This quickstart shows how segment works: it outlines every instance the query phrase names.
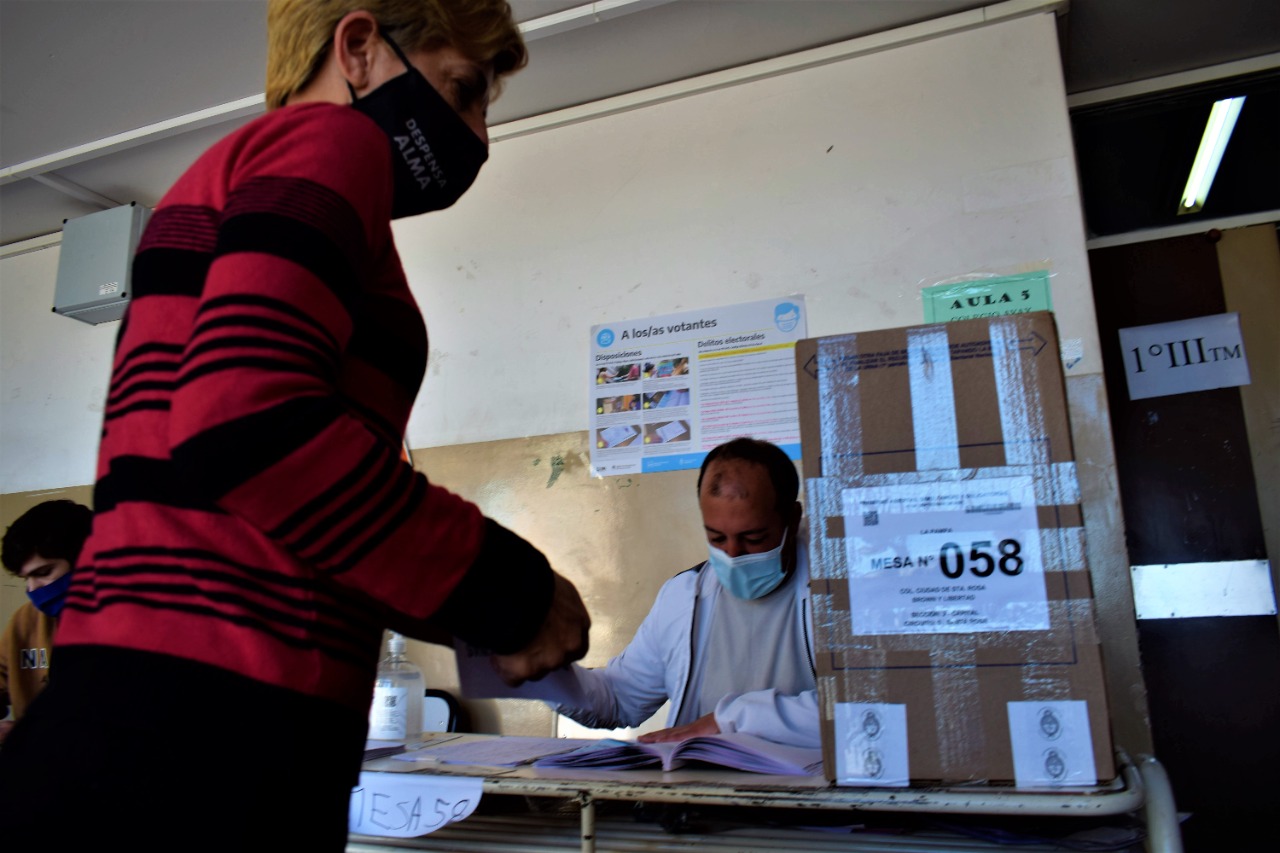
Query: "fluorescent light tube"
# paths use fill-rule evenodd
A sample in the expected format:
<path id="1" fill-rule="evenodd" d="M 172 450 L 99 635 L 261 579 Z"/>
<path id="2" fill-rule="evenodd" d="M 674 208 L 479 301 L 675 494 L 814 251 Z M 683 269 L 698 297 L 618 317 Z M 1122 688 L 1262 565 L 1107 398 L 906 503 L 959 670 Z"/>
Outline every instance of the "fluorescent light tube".
<path id="1" fill-rule="evenodd" d="M 1178 208 L 1178 214 L 1196 213 L 1202 209 L 1246 97 L 1242 96 L 1216 101 L 1213 105 Z"/>

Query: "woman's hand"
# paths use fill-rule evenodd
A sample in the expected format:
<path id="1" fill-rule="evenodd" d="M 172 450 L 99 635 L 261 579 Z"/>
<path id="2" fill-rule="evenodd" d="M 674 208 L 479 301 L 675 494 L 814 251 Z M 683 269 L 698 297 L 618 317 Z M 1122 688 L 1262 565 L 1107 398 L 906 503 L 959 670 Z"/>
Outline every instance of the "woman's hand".
<path id="1" fill-rule="evenodd" d="M 513 687 L 530 680 L 536 681 L 552 671 L 563 667 L 584 657 L 589 647 L 589 631 L 591 620 L 577 590 L 571 582 L 555 572 L 553 598 L 546 617 L 539 631 L 525 648 L 512 654 L 491 656 L 491 663 L 502 680 Z"/>

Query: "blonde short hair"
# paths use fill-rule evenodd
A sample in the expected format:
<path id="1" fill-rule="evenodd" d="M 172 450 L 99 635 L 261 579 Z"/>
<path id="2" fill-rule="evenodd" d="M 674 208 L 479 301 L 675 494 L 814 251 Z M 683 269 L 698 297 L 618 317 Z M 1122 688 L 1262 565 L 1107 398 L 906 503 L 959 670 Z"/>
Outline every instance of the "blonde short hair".
<path id="1" fill-rule="evenodd" d="M 283 106 L 288 97 L 304 88 L 318 72 L 328 54 L 337 24 L 348 13 L 359 10 L 368 11 L 405 51 L 423 50 L 450 45 L 474 60 L 493 65 L 497 87 L 503 77 L 523 68 L 527 61 L 527 51 L 507 0 L 269 0 L 267 16 L 268 46 L 266 96 L 268 110 Z"/>

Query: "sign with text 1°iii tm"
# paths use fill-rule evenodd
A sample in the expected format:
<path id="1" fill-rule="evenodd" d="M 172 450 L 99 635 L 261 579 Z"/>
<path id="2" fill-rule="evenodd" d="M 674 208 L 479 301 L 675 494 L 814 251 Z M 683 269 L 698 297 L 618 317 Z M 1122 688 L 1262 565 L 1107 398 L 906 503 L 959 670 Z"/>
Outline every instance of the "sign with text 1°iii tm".
<path id="1" fill-rule="evenodd" d="M 1129 395 L 1132 400 L 1251 384 L 1251 378 L 1237 312 L 1156 324 L 1119 329 Z"/>
<path id="2" fill-rule="evenodd" d="M 794 459 L 800 458 L 799 427 L 793 347 L 808 334 L 803 296 L 789 297 L 598 325 L 591 329 L 591 360 L 588 373 L 591 462 L 595 476 L 609 476 L 697 468 L 710 449 L 735 437 L 747 435 L 778 444 Z"/>
<path id="3" fill-rule="evenodd" d="M 933 323 L 1052 310 L 1048 271 L 1041 270 L 1023 274 L 972 280 L 936 285 L 922 290 L 925 323 Z"/>

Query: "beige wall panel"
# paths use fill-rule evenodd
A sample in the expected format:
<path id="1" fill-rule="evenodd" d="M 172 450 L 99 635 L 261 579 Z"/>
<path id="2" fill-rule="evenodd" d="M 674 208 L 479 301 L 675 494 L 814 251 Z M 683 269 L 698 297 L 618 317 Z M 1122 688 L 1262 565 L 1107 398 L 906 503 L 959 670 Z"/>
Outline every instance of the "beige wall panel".
<path id="1" fill-rule="evenodd" d="M 1280 419 L 1280 338 L 1275 331 L 1280 316 L 1280 246 L 1275 225 L 1268 224 L 1225 231 L 1218 245 L 1218 261 L 1228 311 L 1240 313 L 1242 335 L 1249 364 L 1251 384 L 1240 388 L 1267 554 L 1271 564 L 1273 591 L 1280 588 Z"/>
<path id="2" fill-rule="evenodd" d="M 433 481 L 478 504 L 486 514 L 533 542 L 546 554 L 553 567 L 576 584 L 593 619 L 588 666 L 600 666 L 626 646 L 647 613 L 663 581 L 707 558 L 696 498 L 697 471 L 666 472 L 633 477 L 591 477 L 586 431 L 534 437 L 413 450 L 414 465 Z M 546 736 L 552 733 L 554 714 L 541 703 L 517 700 L 465 702 L 474 730 Z M 407 654 L 424 669 L 427 686 L 457 692 L 458 682 L 451 650 L 410 641 Z"/>
<path id="3" fill-rule="evenodd" d="M 1146 754 L 1153 752 L 1146 689 L 1141 670 L 1133 598 L 1118 485 L 1115 455 L 1111 436 L 1105 383 L 1101 374 L 1067 378 L 1066 385 L 1086 534 L 1087 557 L 1093 586 L 1114 742 L 1131 755 Z"/>

